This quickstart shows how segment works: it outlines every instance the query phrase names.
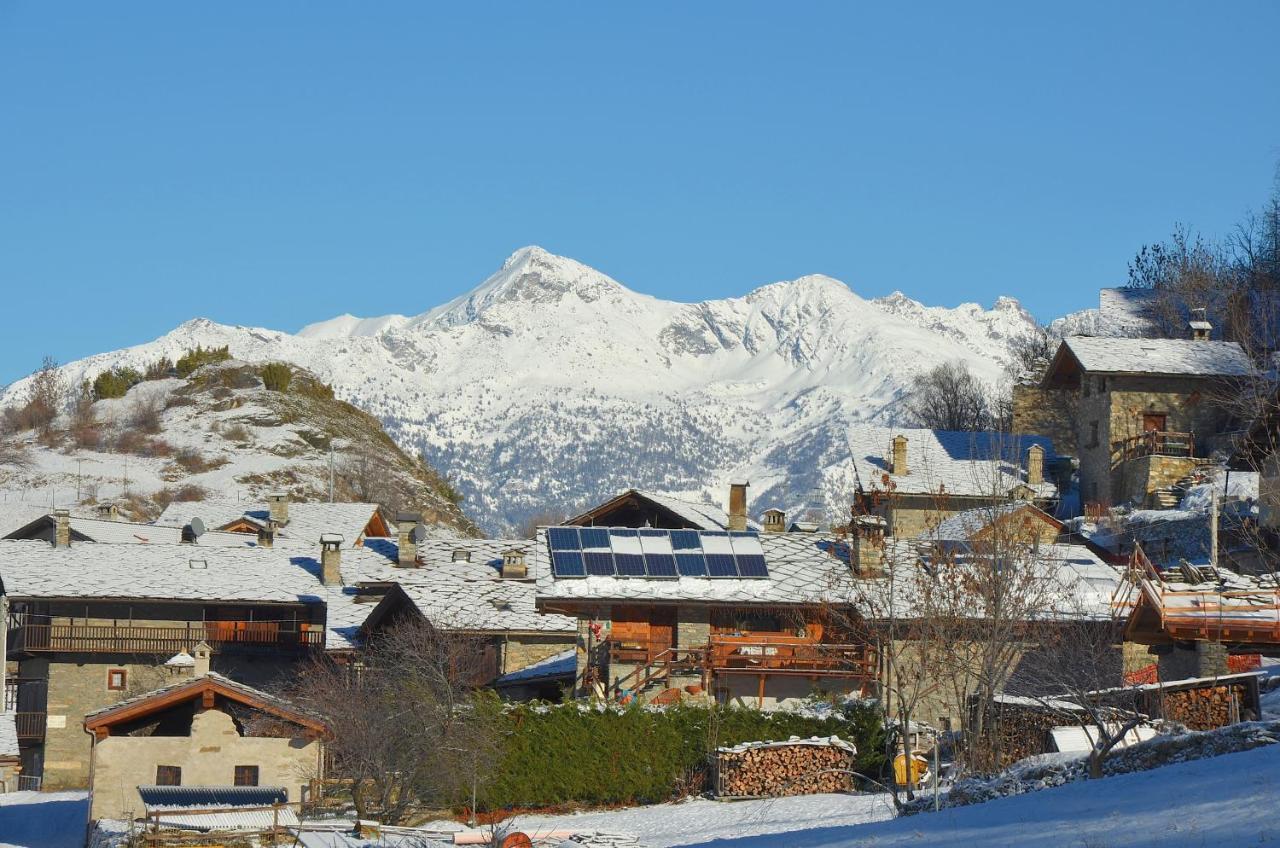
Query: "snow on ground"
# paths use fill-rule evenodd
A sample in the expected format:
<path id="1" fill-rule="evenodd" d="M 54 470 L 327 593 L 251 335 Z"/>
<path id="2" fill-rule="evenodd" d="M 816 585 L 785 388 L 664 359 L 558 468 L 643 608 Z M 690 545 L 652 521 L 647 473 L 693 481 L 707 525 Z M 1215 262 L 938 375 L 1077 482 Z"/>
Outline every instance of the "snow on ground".
<path id="1" fill-rule="evenodd" d="M 59 792 L 45 793 L 29 791 L 0 794 L 0 848 L 80 848 L 84 843 L 88 818 L 88 792 Z"/>
<path id="2" fill-rule="evenodd" d="M 846 826 L 886 820 L 894 816 L 892 802 L 886 794 L 849 795 L 827 794 L 773 799 L 724 802 L 699 798 L 670 804 L 559 815 L 520 816 L 511 821 L 512 828 L 536 837 L 537 832 L 565 830 L 603 832 L 636 836 L 646 848 L 662 848 L 725 837 L 784 833 L 816 823 Z M 424 827 L 443 827 L 445 823 L 432 823 Z"/>
<path id="3" fill-rule="evenodd" d="M 681 844 L 720 848 L 922 848 L 1003 848 L 1059 848 L 1066 845 L 1087 848 L 1203 848 L 1207 846 L 1253 846 L 1280 843 L 1280 817 L 1276 816 L 1276 799 L 1280 797 L 1280 744 L 1247 751 L 1098 780 L 1074 783 L 1055 789 L 857 827 L 844 826 L 817 815 L 823 827 L 760 836 L 743 834 L 712 840 L 693 839 Z"/>

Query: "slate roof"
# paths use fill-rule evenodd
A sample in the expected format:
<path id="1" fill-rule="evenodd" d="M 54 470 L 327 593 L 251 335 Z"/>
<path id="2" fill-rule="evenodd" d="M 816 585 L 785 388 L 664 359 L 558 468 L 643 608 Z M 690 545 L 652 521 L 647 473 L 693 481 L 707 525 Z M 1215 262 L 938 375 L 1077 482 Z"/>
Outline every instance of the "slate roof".
<path id="1" fill-rule="evenodd" d="M 826 534 L 794 533 L 760 535 L 769 575 L 766 579 L 697 578 L 657 579 L 607 577 L 557 578 L 552 574 L 545 531 L 539 531 L 537 551 L 530 568 L 537 582 L 539 608 L 555 609 L 560 601 L 590 601 L 703 602 L 728 605 L 747 604 L 787 605 L 791 604 L 856 603 L 861 599 L 876 599 L 879 609 L 893 608 L 909 614 L 920 594 L 920 581 L 932 579 L 919 563 L 931 555 L 932 546 L 905 540 L 888 540 L 885 559 L 897 576 L 897 580 L 858 578 L 851 573 L 849 541 Z M 1043 545 L 1025 565 L 1036 568 L 1057 601 L 1049 615 L 1102 617 L 1110 615 L 1111 599 L 1120 583 L 1119 573 L 1081 545 Z"/>
<path id="2" fill-rule="evenodd" d="M 344 536 L 343 548 L 353 548 L 362 537 L 365 528 L 379 507 L 375 504 L 365 503 L 291 502 L 288 507 L 289 521 L 277 531 L 274 543 L 279 546 L 310 546 L 316 544 L 322 533 L 338 533 Z M 171 503 L 153 523 L 160 525 L 180 528 L 190 523 L 192 518 L 199 517 L 210 531 L 242 518 L 265 522 L 270 516 L 268 504 L 222 500 L 209 500 L 198 502 Z"/>
<path id="3" fill-rule="evenodd" d="M 1252 376 L 1255 372 L 1252 362 L 1238 343 L 1223 341 L 1198 341 L 1186 339 L 1108 338 L 1078 336 L 1065 338 L 1062 343 L 1086 371 L 1096 373 L 1141 374 L 1239 377 Z"/>
<path id="4" fill-rule="evenodd" d="M 0 758 L 16 758 L 20 756 L 16 723 L 16 714 L 12 711 L 0 710 Z"/>
<path id="5" fill-rule="evenodd" d="M 676 513 L 692 524 L 696 529 L 709 530 L 728 530 L 729 515 L 726 510 L 714 504 L 703 502 L 694 502 L 656 493 L 635 490 L 637 494 L 654 502 Z M 759 524 L 748 517 L 748 528 L 760 530 Z"/>
<path id="6" fill-rule="evenodd" d="M 72 516 L 70 522 L 73 532 L 95 543 L 130 544 L 158 544 L 177 545 L 183 543 L 183 528 Z M 208 531 L 190 544 L 197 546 L 249 547 L 257 545 L 256 535 L 218 531 Z"/>
<path id="7" fill-rule="evenodd" d="M 576 632 L 576 619 L 567 616 L 539 614 L 535 607 L 536 587 L 532 581 L 501 579 L 500 568 L 504 551 L 515 549 L 525 552 L 527 564 L 532 556 L 534 543 L 528 540 L 513 541 L 460 539 L 456 540 L 429 540 L 418 546 L 420 568 L 398 568 L 386 576 L 398 584 L 412 603 L 427 620 L 441 629 L 471 632 Z M 455 552 L 467 552 L 470 560 L 453 560 Z M 386 543 L 382 543 L 391 552 L 396 547 Z"/>
<path id="8" fill-rule="evenodd" d="M 274 707 L 286 713 L 301 714 L 301 710 L 296 706 L 281 698 L 215 672 L 211 671 L 198 677 L 182 677 L 170 683 L 86 713 L 84 717 L 85 723 L 107 717 L 114 713 L 158 697 L 187 688 L 198 690 L 205 681 L 211 681 L 253 700 L 257 700 Z"/>
<path id="9" fill-rule="evenodd" d="M 1034 444 L 1045 449 L 1046 461 L 1054 456 L 1051 440 L 1038 436 L 1013 436 L 991 432 L 967 432 L 898 428 L 856 424 L 849 428 L 848 439 L 858 485 L 863 491 L 884 490 L 886 474 L 899 494 L 937 494 L 941 491 L 954 495 L 993 497 L 1006 495 L 1026 481 L 1025 463 L 1027 450 Z M 907 437 L 908 475 L 891 474 L 892 440 L 899 435 Z M 1046 481 L 1034 487 L 1036 498 L 1052 498 L 1058 493 L 1055 485 Z"/>
<path id="10" fill-rule="evenodd" d="M 20 502 L 5 502 L 0 504 L 0 538 L 22 529 L 53 511 L 52 507 Z"/>
<path id="11" fill-rule="evenodd" d="M 536 681 L 552 680 L 566 677 L 571 678 L 576 674 L 577 660 L 577 648 L 571 648 L 519 669 L 501 676 L 492 683 L 497 687 L 530 683 Z"/>
<path id="12" fill-rule="evenodd" d="M 954 514 L 939 523 L 935 529 L 923 531 L 918 538 L 941 540 L 967 540 L 1000 518 L 1016 513 L 1021 510 L 1034 510 L 1050 521 L 1061 524 L 1031 504 L 1014 502 L 962 511 Z"/>

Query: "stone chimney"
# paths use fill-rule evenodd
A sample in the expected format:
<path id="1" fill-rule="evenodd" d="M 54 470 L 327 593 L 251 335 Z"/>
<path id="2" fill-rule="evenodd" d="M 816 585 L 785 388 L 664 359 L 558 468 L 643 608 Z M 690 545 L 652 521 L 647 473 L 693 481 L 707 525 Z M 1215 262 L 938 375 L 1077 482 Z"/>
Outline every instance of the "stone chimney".
<path id="1" fill-rule="evenodd" d="M 501 575 L 503 579 L 525 579 L 528 575 L 525 557 L 525 552 L 521 549 L 513 548 L 503 552 Z"/>
<path id="2" fill-rule="evenodd" d="M 53 511 L 54 525 L 54 546 L 57 548 L 69 548 L 71 543 L 71 535 L 70 514 L 68 509 L 57 509 Z"/>
<path id="3" fill-rule="evenodd" d="M 728 511 L 728 530 L 733 531 L 745 531 L 747 527 L 747 515 L 746 490 L 749 486 L 749 483 L 731 483 L 730 488 Z"/>
<path id="4" fill-rule="evenodd" d="M 320 543 L 322 548 L 321 557 L 321 581 L 323 586 L 337 586 L 342 585 L 341 567 L 341 547 L 345 538 L 340 534 L 327 534 L 321 534 Z"/>
<path id="5" fill-rule="evenodd" d="M 106 503 L 98 504 L 96 508 L 96 514 L 98 518 L 103 520 L 118 521 L 120 518 L 120 513 L 118 505 L 113 503 Z"/>
<path id="6" fill-rule="evenodd" d="M 274 540 L 278 527 L 277 522 L 273 519 L 268 519 L 258 526 L 258 546 L 264 548 L 273 548 Z"/>
<path id="7" fill-rule="evenodd" d="M 909 474 L 908 457 L 908 440 L 905 436 L 897 435 L 892 439 L 892 456 L 891 473 L 895 476 L 904 476 Z"/>
<path id="8" fill-rule="evenodd" d="M 1188 327 L 1191 339 L 1197 341 L 1206 341 L 1210 340 L 1212 329 L 1212 325 L 1207 319 L 1207 310 L 1204 308 L 1191 309 L 1191 319 L 1188 324 Z"/>
<path id="9" fill-rule="evenodd" d="M 193 676 L 197 678 L 207 675 L 210 671 L 211 661 L 211 647 L 207 642 L 201 641 L 193 647 L 191 654 L 194 660 Z"/>
<path id="10" fill-rule="evenodd" d="M 419 525 L 420 517 L 416 514 L 404 512 L 397 515 L 398 541 L 398 566 L 403 567 L 415 567 L 419 565 L 416 543 L 414 536 Z"/>
<path id="11" fill-rule="evenodd" d="M 866 578 L 880 577 L 883 573 L 885 545 L 885 536 L 886 522 L 882 517 L 873 515 L 854 515 L 851 525 L 850 566 L 855 576 Z"/>
<path id="12" fill-rule="evenodd" d="M 270 518 L 280 526 L 284 526 L 288 524 L 289 520 L 289 496 L 285 491 L 268 494 L 267 498 Z"/>
<path id="13" fill-rule="evenodd" d="M 783 533 L 786 528 L 786 516 L 784 511 L 776 508 L 772 508 L 763 512 L 763 530 L 767 533 Z"/>
<path id="14" fill-rule="evenodd" d="M 1027 449 L 1026 468 L 1026 483 L 1031 486 L 1036 486 L 1044 483 L 1044 462 L 1045 452 L 1043 447 L 1038 444 L 1033 444 Z"/>

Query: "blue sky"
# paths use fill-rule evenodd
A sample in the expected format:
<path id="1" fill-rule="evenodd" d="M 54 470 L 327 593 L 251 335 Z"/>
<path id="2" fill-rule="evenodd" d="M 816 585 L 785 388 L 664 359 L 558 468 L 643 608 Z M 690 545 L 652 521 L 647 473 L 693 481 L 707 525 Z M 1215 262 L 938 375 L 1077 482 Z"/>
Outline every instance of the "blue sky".
<path id="1" fill-rule="evenodd" d="M 864 4 L 849 3 L 495 4 L 355 3 L 53 3 L 0 1 L 0 273 L 6 313 L 0 334 L 0 383 L 28 373 L 47 352 L 63 361 L 151 339 L 191 316 L 291 330 L 339 314 L 418 313 L 474 286 L 518 246 L 534 243 L 592 264 L 637 290 L 683 301 L 740 294 L 757 285 L 813 272 L 836 276 L 867 297 L 901 290 L 927 303 L 949 305 L 1015 295 L 1042 319 L 1096 303 L 1096 288 L 1123 283 L 1129 256 L 1182 221 L 1216 237 L 1266 198 L 1280 155 L 1280 3 Z"/>

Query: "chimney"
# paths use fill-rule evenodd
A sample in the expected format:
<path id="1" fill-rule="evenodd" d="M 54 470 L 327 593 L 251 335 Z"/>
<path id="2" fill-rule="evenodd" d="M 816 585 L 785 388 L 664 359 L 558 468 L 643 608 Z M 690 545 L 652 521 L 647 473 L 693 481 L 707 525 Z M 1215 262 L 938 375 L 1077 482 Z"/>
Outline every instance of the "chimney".
<path id="1" fill-rule="evenodd" d="M 746 490 L 750 484 L 749 483 L 731 483 L 730 487 L 728 517 L 728 531 L 745 531 L 747 527 L 747 517 Z"/>
<path id="2" fill-rule="evenodd" d="M 70 514 L 68 509 L 57 509 L 53 511 L 54 523 L 54 546 L 57 548 L 69 548 L 71 543 L 71 537 Z"/>
<path id="3" fill-rule="evenodd" d="M 398 566 L 403 567 L 415 567 L 419 566 L 415 536 L 419 524 L 420 517 L 416 514 L 406 512 L 397 515 L 398 539 Z"/>
<path id="4" fill-rule="evenodd" d="M 765 511 L 763 515 L 763 530 L 767 533 L 784 533 L 786 525 L 785 522 L 786 517 L 784 511 L 774 508 Z"/>
<path id="5" fill-rule="evenodd" d="M 340 534 L 321 534 L 320 541 L 322 549 L 321 556 L 321 581 L 323 586 L 337 586 L 342 585 L 341 566 L 341 547 L 345 538 Z"/>
<path id="6" fill-rule="evenodd" d="M 855 576 L 868 578 L 879 577 L 883 574 L 886 522 L 882 517 L 873 515 L 855 515 L 851 524 L 852 536 L 850 554 L 850 566 Z"/>
<path id="7" fill-rule="evenodd" d="M 503 579 L 524 579 L 528 576 L 525 558 L 525 552 L 521 549 L 512 548 L 503 553 L 502 568 L 501 575 Z"/>
<path id="8" fill-rule="evenodd" d="M 209 644 L 203 640 L 194 646 L 191 652 L 194 661 L 193 676 L 197 678 L 207 675 L 210 671 L 211 659 L 211 648 Z"/>
<path id="9" fill-rule="evenodd" d="M 97 505 L 96 510 L 97 517 L 103 520 L 118 521 L 120 517 L 119 506 L 114 503 L 105 503 Z"/>
<path id="10" fill-rule="evenodd" d="M 277 525 L 282 526 L 287 525 L 289 521 L 289 497 L 287 493 L 283 492 L 272 493 L 267 496 L 270 519 L 276 522 Z"/>
<path id="11" fill-rule="evenodd" d="M 273 519 L 269 519 L 258 526 L 258 546 L 262 548 L 272 548 L 278 527 L 277 522 Z"/>
<path id="12" fill-rule="evenodd" d="M 1191 319 L 1188 325 L 1191 339 L 1197 341 L 1209 341 L 1212 330 L 1212 326 L 1207 319 L 1207 310 L 1204 308 L 1191 309 Z"/>
<path id="13" fill-rule="evenodd" d="M 895 476 L 904 476 L 909 474 L 908 459 L 908 441 L 906 437 L 901 435 L 896 435 L 892 441 L 892 458 L 891 473 Z"/>
<path id="14" fill-rule="evenodd" d="M 1031 486 L 1036 486 L 1044 483 L 1044 460 L 1045 452 L 1043 447 L 1034 443 L 1027 451 L 1026 468 L 1026 483 Z"/>

